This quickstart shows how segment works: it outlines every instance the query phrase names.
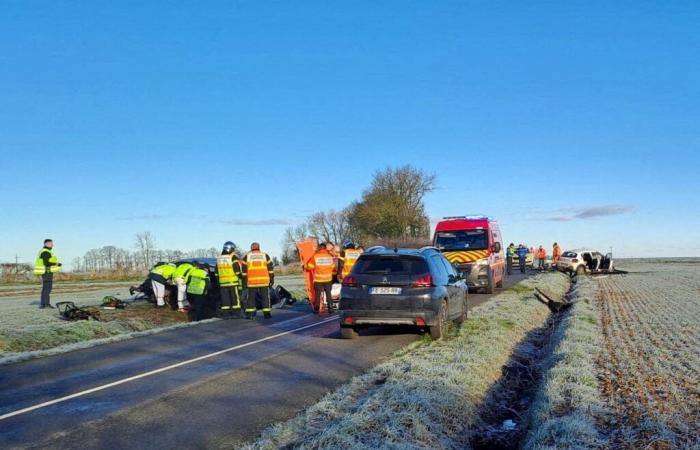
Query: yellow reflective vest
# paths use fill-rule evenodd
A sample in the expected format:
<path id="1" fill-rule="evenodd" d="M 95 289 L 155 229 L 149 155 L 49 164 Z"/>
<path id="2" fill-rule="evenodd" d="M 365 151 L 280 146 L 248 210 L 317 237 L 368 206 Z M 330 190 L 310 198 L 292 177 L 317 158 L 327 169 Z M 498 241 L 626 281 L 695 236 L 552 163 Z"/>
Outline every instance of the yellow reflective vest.
<path id="1" fill-rule="evenodd" d="M 56 273 L 60 271 L 60 267 L 58 265 L 59 262 L 57 257 L 53 254 L 53 250 L 46 248 L 42 248 L 39 252 L 35 262 L 34 274 L 39 276 L 47 273 L 47 268 L 44 264 L 42 256 L 43 252 L 48 252 L 50 255 L 49 262 L 48 273 Z"/>

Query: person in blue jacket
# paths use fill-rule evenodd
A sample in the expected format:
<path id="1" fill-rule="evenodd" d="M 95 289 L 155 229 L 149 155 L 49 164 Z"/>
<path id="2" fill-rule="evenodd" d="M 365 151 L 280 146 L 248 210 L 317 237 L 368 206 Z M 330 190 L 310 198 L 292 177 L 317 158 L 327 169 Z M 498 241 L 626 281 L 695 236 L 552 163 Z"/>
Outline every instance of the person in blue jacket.
<path id="1" fill-rule="evenodd" d="M 526 258 L 528 253 L 529 253 L 528 249 L 522 244 L 520 244 L 516 251 L 517 256 L 518 254 L 520 272 L 525 273 Z"/>

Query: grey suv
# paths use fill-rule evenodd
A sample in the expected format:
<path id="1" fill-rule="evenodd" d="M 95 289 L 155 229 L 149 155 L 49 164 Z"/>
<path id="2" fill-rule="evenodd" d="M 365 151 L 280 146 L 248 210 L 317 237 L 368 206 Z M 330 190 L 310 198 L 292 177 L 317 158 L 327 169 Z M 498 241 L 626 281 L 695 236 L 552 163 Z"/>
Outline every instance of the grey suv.
<path id="1" fill-rule="evenodd" d="M 455 270 L 451 264 L 437 249 L 430 247 L 419 249 L 387 249 L 383 247 L 374 247 L 363 253 L 356 263 L 351 273 L 343 281 L 339 306 L 341 333 L 342 338 L 355 338 L 360 328 L 376 325 L 412 325 L 422 328 L 428 328 L 432 337 L 437 339 L 443 336 L 450 319 L 460 324 L 466 319 L 468 289 L 464 280 Z"/>

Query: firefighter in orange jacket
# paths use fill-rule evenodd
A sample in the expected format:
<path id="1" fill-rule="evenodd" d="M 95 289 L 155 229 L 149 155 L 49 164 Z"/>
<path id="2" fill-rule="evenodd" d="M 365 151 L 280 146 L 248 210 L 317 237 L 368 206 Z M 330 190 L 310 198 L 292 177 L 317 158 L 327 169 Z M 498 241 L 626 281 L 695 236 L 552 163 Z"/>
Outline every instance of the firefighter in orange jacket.
<path id="1" fill-rule="evenodd" d="M 340 262 L 339 277 L 340 282 L 349 275 L 357 260 L 362 253 L 362 251 L 356 246 L 352 240 L 346 239 L 343 243 L 343 252 L 339 258 Z"/>
<path id="2" fill-rule="evenodd" d="M 307 262 L 305 268 L 313 273 L 313 277 L 315 297 L 316 301 L 314 307 L 314 313 L 319 313 L 321 298 L 321 293 L 325 292 L 328 311 L 329 313 L 333 312 L 331 291 L 333 278 L 336 267 L 333 254 L 333 244 L 328 242 L 319 248 L 312 258 Z"/>
<path id="3" fill-rule="evenodd" d="M 546 253 L 545 249 L 540 245 L 536 252 L 536 256 L 538 259 L 538 269 L 543 271 L 545 267 Z"/>
<path id="4" fill-rule="evenodd" d="M 269 289 L 274 282 L 274 269 L 272 261 L 269 255 L 261 251 L 259 243 L 252 243 L 250 252 L 243 258 L 242 265 L 242 272 L 246 287 L 244 295 L 245 309 L 245 314 L 247 319 L 253 319 L 256 313 L 256 301 L 259 295 L 261 299 L 263 313 L 265 318 L 271 318 L 271 305 Z"/>
<path id="5" fill-rule="evenodd" d="M 553 251 L 552 255 L 553 263 L 557 263 L 561 256 L 561 252 L 562 254 L 561 248 L 557 242 L 556 241 L 553 245 Z"/>

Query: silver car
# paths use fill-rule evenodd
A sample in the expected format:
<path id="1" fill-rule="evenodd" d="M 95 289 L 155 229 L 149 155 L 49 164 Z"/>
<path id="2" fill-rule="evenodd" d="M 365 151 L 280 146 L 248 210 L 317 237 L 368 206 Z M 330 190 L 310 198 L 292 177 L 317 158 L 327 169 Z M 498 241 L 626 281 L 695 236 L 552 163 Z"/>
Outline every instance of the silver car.
<path id="1" fill-rule="evenodd" d="M 565 251 L 561 256 L 559 260 L 556 264 L 556 268 L 562 272 L 582 274 L 587 273 L 599 273 L 613 271 L 613 258 L 611 253 L 605 254 L 593 250 L 581 249 L 582 250 Z"/>

